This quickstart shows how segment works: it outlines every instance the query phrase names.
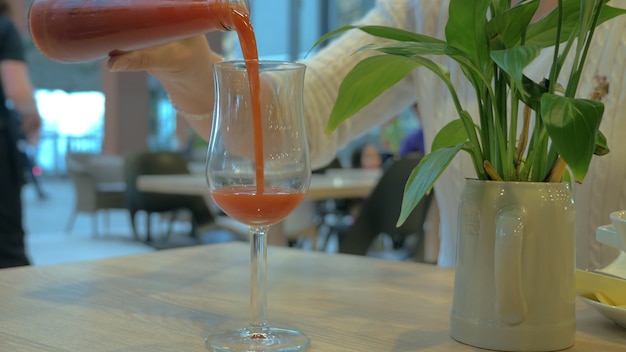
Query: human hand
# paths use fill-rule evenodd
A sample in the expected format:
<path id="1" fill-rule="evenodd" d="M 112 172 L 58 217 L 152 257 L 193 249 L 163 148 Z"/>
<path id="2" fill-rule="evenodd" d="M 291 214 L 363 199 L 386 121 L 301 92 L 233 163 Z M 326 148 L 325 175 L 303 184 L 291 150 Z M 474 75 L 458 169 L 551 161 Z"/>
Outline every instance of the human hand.
<path id="1" fill-rule="evenodd" d="M 120 72 L 145 71 L 157 78 L 168 93 L 173 104 L 182 111 L 192 114 L 203 114 L 212 111 L 213 103 L 213 79 L 212 64 L 223 59 L 211 49 L 206 39 L 203 35 L 193 37 L 141 50 L 125 52 L 112 52 L 107 61 L 107 66 L 111 72 Z"/>
<path id="2" fill-rule="evenodd" d="M 204 36 L 197 36 L 144 49 L 132 51 L 116 51 L 111 53 L 106 64 L 111 72 L 132 71 L 146 71 L 163 81 L 171 81 L 184 80 L 188 79 L 193 71 L 201 70 L 207 66 L 207 62 L 210 58 L 209 52 L 212 52 Z"/>
<path id="3" fill-rule="evenodd" d="M 38 136 L 42 123 L 41 117 L 37 114 L 28 114 L 23 116 L 21 125 L 21 129 L 27 137 L 28 135 L 30 140 L 34 134 Z"/>

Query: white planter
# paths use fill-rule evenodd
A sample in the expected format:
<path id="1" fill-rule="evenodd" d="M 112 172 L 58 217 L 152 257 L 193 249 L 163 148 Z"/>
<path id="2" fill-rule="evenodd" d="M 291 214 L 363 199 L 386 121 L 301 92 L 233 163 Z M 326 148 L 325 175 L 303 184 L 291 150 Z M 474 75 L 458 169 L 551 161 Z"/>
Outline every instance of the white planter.
<path id="1" fill-rule="evenodd" d="M 564 183 L 525 183 L 467 180 L 459 206 L 459 235 L 453 304 L 451 314 L 451 336 L 460 342 L 482 348 L 504 351 L 551 351 L 564 349 L 574 345 L 575 330 L 575 210 L 569 186 Z"/>

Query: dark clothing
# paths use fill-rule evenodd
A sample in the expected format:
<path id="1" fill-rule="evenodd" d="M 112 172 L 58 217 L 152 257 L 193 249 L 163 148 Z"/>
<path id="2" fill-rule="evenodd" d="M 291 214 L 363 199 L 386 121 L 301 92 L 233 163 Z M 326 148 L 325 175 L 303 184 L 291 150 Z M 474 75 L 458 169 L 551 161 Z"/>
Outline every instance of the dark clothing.
<path id="1" fill-rule="evenodd" d="M 0 268 L 29 265 L 29 261 L 26 254 L 24 239 L 25 234 L 23 228 L 21 190 L 23 183 L 23 167 L 17 145 L 17 141 L 19 133 L 19 122 L 6 107 L 6 96 L 0 84 L 0 226 Z M 20 35 L 11 21 L 7 18 L 0 16 L 0 62 L 8 60 L 24 61 L 24 53 Z"/>
<path id="2" fill-rule="evenodd" d="M 423 133 L 421 127 L 406 136 L 401 142 L 399 149 L 399 156 L 404 157 L 408 156 L 414 153 L 416 154 L 423 155 L 425 154 L 424 140 Z"/>

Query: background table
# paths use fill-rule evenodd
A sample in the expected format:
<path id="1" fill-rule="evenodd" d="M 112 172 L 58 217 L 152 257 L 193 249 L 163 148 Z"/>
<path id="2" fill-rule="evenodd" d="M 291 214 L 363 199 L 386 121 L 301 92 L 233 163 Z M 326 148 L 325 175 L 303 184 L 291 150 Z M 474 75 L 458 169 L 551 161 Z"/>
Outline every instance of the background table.
<path id="1" fill-rule="evenodd" d="M 354 198 L 367 196 L 376 184 L 380 176 L 380 171 L 373 172 L 369 170 L 344 170 L 340 171 L 336 171 L 326 174 L 313 174 L 311 180 L 310 188 L 306 195 L 306 199 L 311 200 L 317 200 L 339 198 Z M 208 190 L 207 181 L 203 174 L 191 174 L 185 175 L 149 175 L 139 176 L 137 180 L 137 188 L 143 191 L 152 192 L 194 195 L 208 195 Z"/>
<path id="2" fill-rule="evenodd" d="M 161 251 L 147 254 L 80 263 L 0 270 L 0 351 L 39 351 L 206 351 L 202 343 L 208 331 L 246 325 L 248 314 L 249 246 L 240 242 Z M 312 338 L 311 352 L 356 351 L 478 351 L 478 349 L 458 343 L 449 337 L 449 312 L 452 297 L 453 271 L 425 264 L 383 261 L 364 257 L 328 254 L 284 248 L 270 247 L 268 254 L 268 318 L 271 325 L 299 329 Z M 621 351 L 626 345 L 626 332 L 579 301 L 577 305 L 577 343 L 570 351 Z"/>
<path id="3" fill-rule="evenodd" d="M 272 235 L 268 239 L 269 243 L 275 245 L 285 245 L 288 238 L 294 239 L 308 236 L 314 243 L 312 248 L 317 248 L 317 225 L 314 221 L 316 214 L 316 205 L 312 202 L 329 199 L 356 198 L 366 197 L 376 185 L 381 175 L 380 170 L 348 169 L 329 169 L 326 174 L 312 174 L 311 183 L 304 202 L 297 209 L 278 225 L 271 227 Z M 217 225 L 235 234 L 244 240 L 248 237 L 247 226 L 227 216 L 220 216 L 216 206 L 210 197 L 206 179 L 203 173 L 199 172 L 200 167 L 196 166 L 196 173 L 179 175 L 149 175 L 139 176 L 137 180 L 137 188 L 145 192 L 153 192 L 202 196 L 213 211 Z"/>

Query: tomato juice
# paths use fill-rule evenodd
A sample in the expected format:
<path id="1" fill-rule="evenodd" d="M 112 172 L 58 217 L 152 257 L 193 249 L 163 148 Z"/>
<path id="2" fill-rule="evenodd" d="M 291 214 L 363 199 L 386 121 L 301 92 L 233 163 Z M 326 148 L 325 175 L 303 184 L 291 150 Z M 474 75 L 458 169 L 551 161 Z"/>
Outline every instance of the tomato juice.
<path id="1" fill-rule="evenodd" d="M 231 16 L 232 12 L 239 5 L 234 5 L 225 0 L 35 0 L 29 10 L 29 28 L 35 45 L 43 54 L 53 60 L 63 62 L 84 62 L 103 58 L 115 51 L 125 51 L 143 48 L 212 31 L 229 29 L 233 27 Z"/>
<path id="2" fill-rule="evenodd" d="M 266 187 L 265 193 L 259 193 L 255 186 L 229 186 L 214 190 L 210 193 L 217 205 L 227 214 L 236 220 L 249 225 L 258 226 L 268 226 L 280 222 L 298 206 L 304 198 L 305 193 L 289 189 L 277 187 Z"/>
<path id="3" fill-rule="evenodd" d="M 262 124 L 262 115 L 260 97 L 260 87 L 259 66 L 257 62 L 249 60 L 246 64 L 250 86 L 254 139 L 253 139 L 257 192 L 264 193 L 264 160 Z M 241 12 L 234 11 L 232 15 L 233 24 L 238 36 L 244 59 L 253 60 L 258 60 L 258 50 L 254 31 L 248 15 Z"/>

